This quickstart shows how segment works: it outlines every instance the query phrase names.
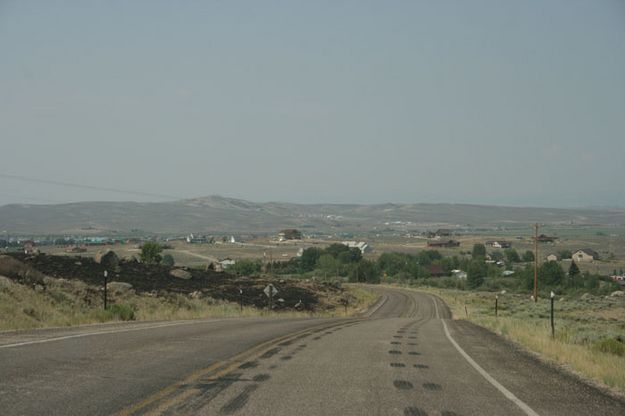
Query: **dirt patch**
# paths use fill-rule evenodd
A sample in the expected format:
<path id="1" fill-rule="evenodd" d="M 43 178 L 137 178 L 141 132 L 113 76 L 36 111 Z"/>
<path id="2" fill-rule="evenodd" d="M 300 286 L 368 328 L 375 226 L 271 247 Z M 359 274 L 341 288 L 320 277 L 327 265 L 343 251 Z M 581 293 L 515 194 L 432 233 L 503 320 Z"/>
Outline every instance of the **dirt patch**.
<path id="1" fill-rule="evenodd" d="M 236 277 L 227 273 L 190 269 L 183 269 L 188 277 L 184 279 L 171 276 L 173 268 L 160 265 L 151 265 L 134 261 L 120 260 L 115 270 L 108 270 L 108 280 L 130 284 L 137 294 L 149 294 L 153 296 L 168 296 L 172 294 L 180 294 L 195 297 L 204 297 L 238 303 L 242 301 L 239 289 L 243 291 L 242 299 L 244 305 L 265 308 L 269 307 L 269 300 L 262 290 L 271 282 L 278 290 L 278 294 L 273 299 L 272 310 L 307 310 L 311 311 L 332 310 L 340 306 L 340 299 L 348 295 L 343 288 L 329 283 L 306 282 L 294 279 L 277 279 L 242 277 Z M 81 281 L 92 286 L 102 286 L 105 266 L 88 257 L 56 256 L 43 254 L 35 255 L 26 255 L 21 252 L 0 256 L 0 273 L 19 283 L 27 285 L 42 284 L 44 276 Z"/>

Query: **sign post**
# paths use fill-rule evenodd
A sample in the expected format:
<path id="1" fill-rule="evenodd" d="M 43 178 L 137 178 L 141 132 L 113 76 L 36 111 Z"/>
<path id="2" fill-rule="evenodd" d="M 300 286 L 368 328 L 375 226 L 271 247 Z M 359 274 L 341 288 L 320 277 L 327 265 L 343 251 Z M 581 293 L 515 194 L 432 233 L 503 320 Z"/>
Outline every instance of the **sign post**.
<path id="1" fill-rule="evenodd" d="M 270 283 L 265 287 L 264 291 L 265 295 L 269 298 L 269 310 L 272 310 L 273 302 L 273 298 L 278 292 L 274 285 Z"/>
<path id="2" fill-rule="evenodd" d="M 241 314 L 243 311 L 243 291 L 240 287 L 239 289 L 240 301 L 240 308 Z"/>
<path id="3" fill-rule="evenodd" d="M 495 302 L 495 315 L 497 318 L 498 314 L 498 295 L 496 295 Z"/>
<path id="4" fill-rule="evenodd" d="M 103 274 L 104 278 L 104 291 L 103 295 L 104 297 L 103 302 L 104 308 L 106 311 L 107 307 L 107 279 L 108 273 L 106 269 Z"/>

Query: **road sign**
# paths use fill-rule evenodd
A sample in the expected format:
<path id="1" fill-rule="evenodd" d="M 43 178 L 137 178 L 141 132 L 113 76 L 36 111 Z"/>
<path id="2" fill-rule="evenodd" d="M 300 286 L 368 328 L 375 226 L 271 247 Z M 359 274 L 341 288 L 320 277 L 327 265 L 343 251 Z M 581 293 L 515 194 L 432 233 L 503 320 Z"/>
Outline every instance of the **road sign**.
<path id="1" fill-rule="evenodd" d="M 266 296 L 271 298 L 271 297 L 275 296 L 278 292 L 278 291 L 273 284 L 270 283 L 265 287 L 264 292 L 266 295 Z"/>

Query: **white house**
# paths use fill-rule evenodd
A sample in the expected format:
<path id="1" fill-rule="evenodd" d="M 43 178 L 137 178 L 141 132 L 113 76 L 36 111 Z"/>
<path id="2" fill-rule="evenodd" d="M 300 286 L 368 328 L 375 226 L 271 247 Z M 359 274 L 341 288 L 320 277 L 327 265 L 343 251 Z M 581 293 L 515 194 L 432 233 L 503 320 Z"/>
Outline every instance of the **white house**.
<path id="1" fill-rule="evenodd" d="M 233 265 L 237 262 L 236 261 L 229 258 L 228 258 L 221 260 L 218 262 L 224 270 Z"/>
<path id="2" fill-rule="evenodd" d="M 353 248 L 357 248 L 362 252 L 360 253 L 364 254 L 368 252 L 371 251 L 371 247 L 365 242 L 347 241 L 343 241 L 342 244 L 347 246 L 348 247 Z"/>
<path id="3" fill-rule="evenodd" d="M 559 259 L 557 255 L 555 254 L 549 254 L 546 258 L 547 261 L 558 261 Z"/>
<path id="4" fill-rule="evenodd" d="M 452 275 L 453 276 L 459 279 L 466 279 L 467 277 L 467 273 L 461 270 L 457 269 L 451 271 Z"/>
<path id="5" fill-rule="evenodd" d="M 597 252 L 591 249 L 581 249 L 573 253 L 572 258 L 574 261 L 579 262 L 591 262 L 600 258 Z"/>
<path id="6" fill-rule="evenodd" d="M 198 244 L 207 243 L 208 241 L 206 237 L 204 236 L 196 236 L 193 234 L 189 234 L 186 238 L 186 242 L 192 244 Z"/>

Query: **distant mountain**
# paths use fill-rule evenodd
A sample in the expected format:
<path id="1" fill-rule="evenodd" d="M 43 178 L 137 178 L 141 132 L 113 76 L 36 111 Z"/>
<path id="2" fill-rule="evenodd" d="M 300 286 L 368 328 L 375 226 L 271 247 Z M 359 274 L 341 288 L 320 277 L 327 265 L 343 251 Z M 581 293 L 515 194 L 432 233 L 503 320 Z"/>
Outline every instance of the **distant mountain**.
<path id="1" fill-rule="evenodd" d="M 472 227 L 517 226 L 537 222 L 545 224 L 612 225 L 625 225 L 625 209 L 564 209 L 507 207 L 453 204 L 299 204 L 274 202 L 260 203 L 217 196 L 211 196 L 170 202 L 147 203 L 125 202 L 87 202 L 51 205 L 35 205 L 13 204 L 0 207 L 0 232 L 31 234 L 61 234 L 123 232 L 134 230 L 157 233 L 272 233 L 284 228 L 302 228 L 311 232 L 364 232 L 392 227 L 415 228 L 468 226 Z"/>

